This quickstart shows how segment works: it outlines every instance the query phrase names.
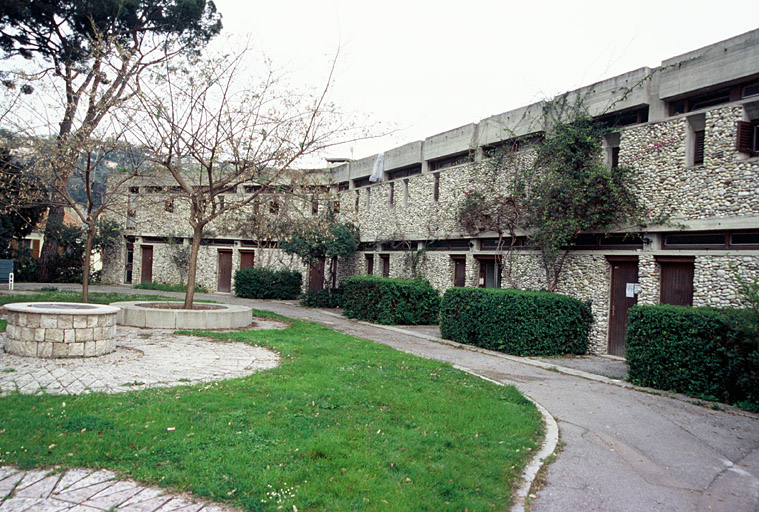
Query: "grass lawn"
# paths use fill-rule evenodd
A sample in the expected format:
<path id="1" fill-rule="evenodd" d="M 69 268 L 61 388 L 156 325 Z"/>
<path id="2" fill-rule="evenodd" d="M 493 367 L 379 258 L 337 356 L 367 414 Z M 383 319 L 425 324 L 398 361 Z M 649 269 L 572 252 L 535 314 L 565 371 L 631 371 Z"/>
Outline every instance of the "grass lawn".
<path id="1" fill-rule="evenodd" d="M 16 302 L 81 302 L 82 292 L 60 290 L 58 291 L 47 291 L 30 294 L 0 294 L 0 306 L 3 305 Z M 177 300 L 176 298 L 154 295 L 113 293 L 97 293 L 89 292 L 89 303 L 105 304 L 122 301 L 158 301 Z"/>
<path id="2" fill-rule="evenodd" d="M 296 321 L 286 330 L 204 333 L 222 342 L 229 340 L 269 346 L 283 357 L 279 368 L 244 378 L 199 385 L 130 392 L 115 395 L 31 396 L 15 394 L 0 398 L 0 464 L 14 463 L 23 468 L 47 466 L 110 468 L 136 479 L 186 491 L 251 510 L 470 510 L 506 510 L 523 467 L 540 442 L 541 418 L 535 408 L 512 387 L 499 387 L 439 363 L 336 332 L 315 324 Z"/>

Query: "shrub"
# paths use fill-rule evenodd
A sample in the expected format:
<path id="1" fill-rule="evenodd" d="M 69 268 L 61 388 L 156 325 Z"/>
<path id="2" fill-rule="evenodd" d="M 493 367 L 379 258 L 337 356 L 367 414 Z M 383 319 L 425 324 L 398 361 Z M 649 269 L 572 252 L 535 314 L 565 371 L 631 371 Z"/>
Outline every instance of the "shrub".
<path id="1" fill-rule="evenodd" d="M 301 294 L 302 276 L 300 272 L 286 269 L 280 270 L 246 267 L 235 272 L 234 279 L 234 290 L 236 295 L 244 298 L 267 299 L 295 299 Z"/>
<path id="2" fill-rule="evenodd" d="M 631 381 L 640 385 L 679 392 L 706 399 L 714 399 L 731 403 L 742 403 L 743 407 L 759 408 L 759 349 L 752 315 L 745 310 L 683 307 L 685 306 L 659 305 L 655 306 L 636 306 L 631 308 L 626 340 L 628 372 Z"/>
<path id="3" fill-rule="evenodd" d="M 587 352 L 589 340 L 589 331 L 593 320 L 589 304 L 567 296 L 553 293 L 505 289 L 453 288 L 446 291 L 442 300 L 440 327 L 442 338 L 517 355 L 539 355 L 582 354 Z"/>
<path id="4" fill-rule="evenodd" d="M 440 299 L 439 294 L 427 281 L 419 279 L 402 279 L 384 278 L 372 276 L 351 277 L 345 281 L 344 288 L 343 304 L 345 316 L 382 324 L 408 325 L 437 323 L 440 305 Z"/>
<path id="5" fill-rule="evenodd" d="M 318 308 L 343 308 L 343 297 L 344 289 L 342 286 L 328 290 L 309 290 L 301 296 L 300 304 L 305 307 Z"/>

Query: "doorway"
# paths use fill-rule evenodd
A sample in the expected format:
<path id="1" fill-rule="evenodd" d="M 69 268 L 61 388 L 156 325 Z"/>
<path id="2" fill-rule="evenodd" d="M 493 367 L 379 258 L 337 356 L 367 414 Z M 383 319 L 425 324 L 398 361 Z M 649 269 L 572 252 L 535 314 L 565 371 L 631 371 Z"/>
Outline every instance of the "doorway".
<path id="1" fill-rule="evenodd" d="M 149 245 L 142 245 L 141 248 L 142 253 L 141 262 L 141 283 L 152 283 L 153 252 L 153 246 Z"/>
<path id="2" fill-rule="evenodd" d="M 218 273 L 217 292 L 231 292 L 232 263 L 232 259 L 233 254 L 231 250 L 218 250 Z"/>
<path id="3" fill-rule="evenodd" d="M 625 340 L 629 308 L 637 303 L 637 291 L 633 285 L 638 284 L 638 257 L 624 259 L 607 257 L 612 269 L 610 314 L 609 312 L 608 354 L 624 357 L 626 352 Z"/>

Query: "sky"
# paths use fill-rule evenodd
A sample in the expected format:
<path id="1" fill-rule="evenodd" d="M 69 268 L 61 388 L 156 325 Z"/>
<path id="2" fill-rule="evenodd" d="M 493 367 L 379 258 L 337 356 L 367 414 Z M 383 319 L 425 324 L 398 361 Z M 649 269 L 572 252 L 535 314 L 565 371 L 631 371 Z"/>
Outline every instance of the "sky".
<path id="1" fill-rule="evenodd" d="M 264 55 L 288 74 L 291 82 L 305 88 L 321 88 L 327 79 L 331 63 L 339 50 L 330 99 L 350 115 L 365 116 L 374 133 L 387 135 L 331 148 L 325 156 L 358 159 L 470 123 L 644 66 L 657 67 L 663 60 L 759 28 L 756 16 L 739 14 L 756 12 L 756 1 L 734 0 L 727 4 L 701 0 L 561 1 L 424 0 L 368 2 L 361 0 L 214 0 L 223 17 L 224 33 L 249 39 L 257 57 Z"/>

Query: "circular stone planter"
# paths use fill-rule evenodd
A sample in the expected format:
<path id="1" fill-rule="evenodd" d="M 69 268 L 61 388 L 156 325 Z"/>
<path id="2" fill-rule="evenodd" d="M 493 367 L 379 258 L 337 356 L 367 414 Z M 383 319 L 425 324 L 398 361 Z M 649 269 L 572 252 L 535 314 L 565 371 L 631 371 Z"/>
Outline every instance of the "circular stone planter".
<path id="1" fill-rule="evenodd" d="M 181 309 L 183 302 L 154 302 L 136 301 L 134 302 L 118 302 L 110 304 L 119 308 L 117 323 L 121 325 L 151 328 L 186 329 L 199 329 L 203 330 L 216 329 L 233 329 L 247 327 L 252 323 L 252 308 L 246 306 L 222 304 L 210 304 L 204 303 L 195 305 L 204 309 Z"/>
<path id="2" fill-rule="evenodd" d="M 99 356 L 113 352 L 115 348 L 114 336 L 118 308 L 104 305 L 52 302 L 46 303 L 17 303 L 4 306 L 7 312 L 7 325 L 5 333 L 5 349 L 9 354 L 43 358 L 63 358 Z"/>

